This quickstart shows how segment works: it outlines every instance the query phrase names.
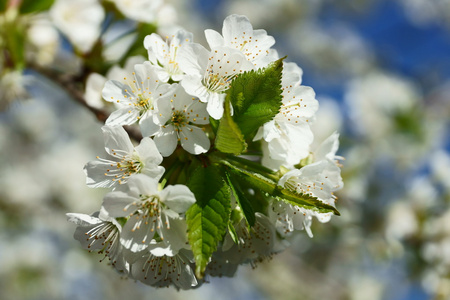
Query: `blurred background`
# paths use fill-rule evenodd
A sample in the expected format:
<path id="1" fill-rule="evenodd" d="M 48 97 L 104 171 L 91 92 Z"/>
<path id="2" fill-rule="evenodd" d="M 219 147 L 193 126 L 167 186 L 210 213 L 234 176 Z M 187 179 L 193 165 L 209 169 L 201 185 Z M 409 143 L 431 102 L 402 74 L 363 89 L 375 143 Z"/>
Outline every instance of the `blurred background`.
<path id="1" fill-rule="evenodd" d="M 0 299 L 174 299 L 298 299 L 405 300 L 450 299 L 450 0 L 266 0 L 194 1 L 180 0 L 148 1 L 147 10 L 135 10 L 127 1 L 115 0 L 110 2 L 93 0 L 73 1 L 70 10 L 70 0 L 48 1 L 4 1 L 0 2 L 0 166 Z M 141 38 L 155 30 L 162 35 L 180 27 L 194 33 L 195 41 L 206 45 L 203 30 L 209 28 L 221 32 L 223 19 L 231 13 L 246 15 L 255 29 L 264 29 L 276 39 L 275 47 L 281 56 L 288 55 L 287 61 L 296 62 L 304 71 L 302 84 L 314 87 L 320 106 L 313 129 L 318 144 L 334 131 L 340 132 L 340 155 L 345 157 L 342 170 L 345 186 L 337 195 L 340 215 L 326 224 L 313 222 L 314 239 L 301 232 L 293 237 L 290 248 L 254 269 L 249 266 L 241 266 L 235 278 L 214 278 L 197 290 L 177 292 L 173 289 L 155 289 L 122 277 L 105 263 L 98 263 L 102 256 L 85 252 L 72 237 L 75 226 L 66 221 L 66 212 L 91 213 L 98 209 L 105 191 L 90 189 L 85 185 L 84 164 L 104 152 L 99 109 L 107 110 L 99 92 L 112 67 L 127 69 L 126 57 L 145 53 Z M 95 102 L 83 103 L 83 95 Z M 98 78 L 88 78 L 90 73 L 97 73 Z M 98 61 L 110 62 L 107 68 Z"/>

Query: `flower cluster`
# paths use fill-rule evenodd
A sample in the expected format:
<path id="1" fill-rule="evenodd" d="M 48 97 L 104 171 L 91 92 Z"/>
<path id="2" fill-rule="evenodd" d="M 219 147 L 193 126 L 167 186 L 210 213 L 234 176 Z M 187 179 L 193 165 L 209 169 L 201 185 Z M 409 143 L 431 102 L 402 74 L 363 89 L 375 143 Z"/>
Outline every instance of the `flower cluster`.
<path id="1" fill-rule="evenodd" d="M 144 46 L 148 52 L 148 60 L 137 62 L 128 75 L 106 81 L 102 93 L 103 99 L 115 105 L 103 128 L 106 155 L 85 164 L 86 182 L 89 187 L 113 189 L 104 198 L 100 211 L 91 215 L 68 213 L 68 219 L 77 225 L 75 237 L 85 249 L 97 251 L 108 257 L 114 268 L 132 278 L 156 287 L 171 286 L 181 289 L 189 289 L 204 283 L 204 276 L 232 276 L 240 264 L 255 264 L 286 248 L 292 231 L 305 229 L 310 237 L 313 216 L 321 222 L 328 222 L 333 214 L 338 214 L 333 193 L 343 185 L 340 173 L 338 150 L 338 134 L 334 133 L 316 149 L 311 148 L 314 137 L 310 127 L 319 106 L 312 88 L 301 85 L 302 70 L 294 63 L 286 63 L 272 47 L 276 41 L 263 30 L 254 30 L 246 16 L 231 15 L 225 19 L 221 33 L 211 30 L 205 31 L 208 48 L 194 42 L 192 33 L 180 30 L 165 39 L 153 32 L 144 39 Z M 133 144 L 123 126 L 139 126 L 143 137 L 138 146 Z"/>

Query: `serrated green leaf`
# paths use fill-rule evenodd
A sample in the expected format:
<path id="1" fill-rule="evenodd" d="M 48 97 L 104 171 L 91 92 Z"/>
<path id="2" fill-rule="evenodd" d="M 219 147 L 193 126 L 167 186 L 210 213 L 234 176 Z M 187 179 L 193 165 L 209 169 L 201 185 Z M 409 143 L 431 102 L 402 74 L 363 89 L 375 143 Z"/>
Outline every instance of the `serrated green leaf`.
<path id="1" fill-rule="evenodd" d="M 231 208 L 229 187 L 225 183 L 214 165 L 207 167 L 199 167 L 192 175 L 187 185 L 194 194 L 196 198 L 196 202 L 186 213 L 186 217 L 188 229 L 188 239 L 193 251 L 196 264 L 195 272 L 197 277 L 202 278 L 206 267 L 214 251 L 216 251 L 218 242 L 221 241 L 227 229 L 229 221 Z"/>
<path id="2" fill-rule="evenodd" d="M 281 74 L 283 69 L 283 58 L 272 63 L 266 68 L 255 71 L 253 70 L 239 75 L 232 83 L 230 88 L 227 92 L 226 99 L 233 105 L 234 111 L 233 119 L 246 139 L 252 139 L 258 128 L 267 122 L 273 119 L 278 112 L 282 104 Z"/>
<path id="3" fill-rule="evenodd" d="M 336 215 L 340 215 L 336 208 L 321 201 L 319 199 L 308 194 L 303 194 L 292 191 L 289 190 L 277 185 L 277 182 L 260 174 L 235 166 L 227 161 L 224 160 L 220 162 L 229 168 L 229 172 L 233 173 L 251 186 L 264 192 L 269 196 L 273 197 L 278 200 L 294 205 L 302 207 L 322 213 L 327 213 L 331 212 Z"/>
<path id="4" fill-rule="evenodd" d="M 220 151 L 224 153 L 234 154 L 237 155 L 241 153 L 246 150 L 247 146 L 241 131 L 231 116 L 229 100 L 226 99 L 224 105 L 224 112 L 223 116 L 220 121 L 219 128 L 218 126 L 217 133 L 215 143 L 215 147 Z"/>
<path id="5" fill-rule="evenodd" d="M 227 167 L 229 172 L 237 176 L 242 180 L 246 182 L 251 186 L 264 192 L 268 194 L 273 194 L 276 189 L 276 182 L 258 173 L 252 172 L 236 166 L 225 160 L 220 161 L 220 163 Z"/>
<path id="6" fill-rule="evenodd" d="M 274 195 L 273 195 L 277 200 L 285 202 L 291 204 L 295 206 L 299 206 L 304 208 L 319 212 L 320 213 L 327 213 L 331 212 L 336 215 L 340 215 L 339 211 L 331 205 L 326 204 L 318 199 L 317 197 L 312 196 L 308 194 L 302 194 L 286 189 L 278 187 L 278 188 Z"/>
<path id="7" fill-rule="evenodd" d="M 228 184 L 233 195 L 241 209 L 247 222 L 249 226 L 253 226 L 254 225 L 256 220 L 255 216 L 255 212 L 250 202 L 244 194 L 241 189 L 239 185 L 237 180 L 234 180 L 230 174 L 231 173 L 225 172 Z"/>

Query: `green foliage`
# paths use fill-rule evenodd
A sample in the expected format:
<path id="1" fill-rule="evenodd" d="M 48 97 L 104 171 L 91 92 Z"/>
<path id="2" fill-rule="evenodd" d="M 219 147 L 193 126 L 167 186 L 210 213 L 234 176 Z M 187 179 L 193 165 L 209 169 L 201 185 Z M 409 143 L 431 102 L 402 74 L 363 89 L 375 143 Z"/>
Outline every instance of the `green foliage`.
<path id="1" fill-rule="evenodd" d="M 232 193 L 237 202 L 240 207 L 249 226 L 253 226 L 254 225 L 256 220 L 255 217 L 255 212 L 251 204 L 251 203 L 244 194 L 241 189 L 238 182 L 227 172 L 225 172 L 226 178 L 227 178 L 227 182 L 230 187 Z"/>
<path id="2" fill-rule="evenodd" d="M 20 8 L 20 13 L 23 14 L 33 13 L 37 13 L 48 10 L 53 5 L 54 1 L 55 0 L 22 0 L 22 2 Z"/>
<path id="3" fill-rule="evenodd" d="M 221 152 L 239 155 L 247 149 L 247 144 L 245 140 L 251 140 L 260 126 L 273 119 L 278 112 L 282 104 L 281 75 L 283 68 L 282 58 L 276 61 L 264 69 L 255 71 L 253 70 L 239 75 L 232 83 L 230 88 L 227 92 L 225 100 L 225 110 L 217 131 L 216 148 Z M 232 106 L 235 113 L 231 116 L 230 104 Z"/>
<path id="4" fill-rule="evenodd" d="M 224 105 L 225 105 L 224 114 L 220 122 L 219 126 L 217 130 L 217 134 L 215 144 L 216 148 L 220 151 L 226 153 L 234 154 L 238 155 L 247 149 L 247 144 L 241 131 L 231 116 L 229 99 L 227 98 Z"/>
<path id="5" fill-rule="evenodd" d="M 219 120 L 217 120 L 211 117 L 209 117 L 209 122 L 214 133 L 215 134 L 217 134 L 218 126 L 219 128 L 219 122 L 220 124 Z"/>
<path id="6" fill-rule="evenodd" d="M 259 127 L 273 119 L 278 112 L 282 104 L 282 99 L 281 78 L 283 67 L 283 58 L 274 62 L 264 69 L 254 70 L 241 74 L 232 82 L 232 86 L 227 92 L 227 96 L 234 109 L 233 119 L 241 130 L 246 139 L 252 139 Z"/>
<path id="7" fill-rule="evenodd" d="M 277 182 L 269 178 L 258 173 L 243 169 L 232 164 L 224 160 L 220 162 L 229 169 L 230 174 L 240 180 L 245 182 L 252 187 L 260 190 L 264 192 L 269 196 L 273 197 L 278 200 L 294 205 L 322 213 L 327 213 L 331 212 L 336 215 L 340 215 L 336 208 L 321 201 L 317 198 L 308 194 L 298 193 L 284 188 L 277 185 Z"/>
<path id="8" fill-rule="evenodd" d="M 192 175 L 188 183 L 190 190 L 195 194 L 196 202 L 186 213 L 186 217 L 188 229 L 188 239 L 192 249 L 196 263 L 196 267 L 195 272 L 197 277 L 202 278 L 206 267 L 213 252 L 216 251 L 218 242 L 221 241 L 227 229 L 229 221 L 231 209 L 230 200 L 230 190 L 221 177 L 216 166 L 212 165 L 208 167 L 199 167 Z"/>
<path id="9" fill-rule="evenodd" d="M 0 46 L 2 49 L 2 54 L 5 60 L 3 63 L 9 69 L 19 70 L 20 71 L 24 69 L 25 65 L 25 50 L 27 25 L 23 18 L 12 9 L 8 11 L 2 16 L 0 16 Z"/>
<path id="10" fill-rule="evenodd" d="M 8 1 L 6 0 L 0 0 L 0 13 L 2 13 L 6 10 L 7 4 Z"/>

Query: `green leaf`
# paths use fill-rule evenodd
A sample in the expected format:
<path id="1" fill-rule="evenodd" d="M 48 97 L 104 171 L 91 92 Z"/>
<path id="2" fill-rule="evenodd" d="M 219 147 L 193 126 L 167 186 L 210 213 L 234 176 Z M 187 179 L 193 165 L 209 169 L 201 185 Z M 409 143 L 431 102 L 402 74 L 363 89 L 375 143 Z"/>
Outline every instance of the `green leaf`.
<path id="1" fill-rule="evenodd" d="M 253 226 L 254 225 L 256 220 L 255 216 L 255 212 L 250 202 L 244 194 L 241 189 L 238 183 L 238 181 L 233 178 L 232 177 L 228 172 L 225 172 L 228 184 L 234 197 L 238 203 L 243 212 L 245 218 L 249 226 Z"/>
<path id="2" fill-rule="evenodd" d="M 211 117 L 210 116 L 209 120 L 211 127 L 215 135 L 216 133 L 217 135 L 217 131 L 219 126 L 220 121 L 215 119 Z"/>
<path id="3" fill-rule="evenodd" d="M 54 1 L 55 0 L 23 0 L 21 5 L 20 8 L 20 13 L 23 14 L 32 13 L 36 13 L 44 11 L 50 9 Z"/>
<path id="4" fill-rule="evenodd" d="M 278 185 L 275 181 L 260 174 L 235 166 L 227 161 L 224 160 L 220 162 L 225 166 L 227 166 L 229 171 L 254 188 L 263 191 L 269 196 L 273 197 L 278 200 L 294 205 L 322 213 L 327 213 L 331 212 L 336 215 L 340 215 L 336 208 L 321 201 L 316 197 L 306 194 L 298 193 L 284 188 Z"/>
<path id="5" fill-rule="evenodd" d="M 226 99 L 233 105 L 234 111 L 233 119 L 240 129 L 245 138 L 252 139 L 258 128 L 267 122 L 273 119 L 278 112 L 282 104 L 281 74 L 283 69 L 283 57 L 271 64 L 266 68 L 255 71 L 254 70 L 241 74 L 232 82 L 231 87 L 227 92 Z"/>
<path id="6" fill-rule="evenodd" d="M 215 147 L 220 151 L 224 153 L 234 154 L 237 155 L 241 153 L 246 150 L 247 146 L 241 131 L 231 116 L 229 99 L 227 97 L 224 104 L 224 113 L 219 125 L 217 132 L 215 143 Z"/>
<path id="7" fill-rule="evenodd" d="M 186 217 L 188 229 L 188 239 L 192 249 L 196 263 L 195 273 L 198 278 L 202 278 L 206 267 L 214 251 L 216 251 L 218 242 L 221 241 L 227 229 L 229 221 L 231 208 L 229 187 L 225 183 L 215 166 L 212 165 L 208 167 L 199 167 L 192 175 L 188 183 L 190 190 L 195 194 L 196 202 L 186 213 Z"/>
<path id="8" fill-rule="evenodd" d="M 231 221 L 228 224 L 228 232 L 229 232 L 232 239 L 235 244 L 238 244 L 239 242 L 238 236 L 234 226 Z"/>
<path id="9" fill-rule="evenodd" d="M 0 0 L 0 11 L 2 14 L 5 10 L 6 12 L 6 8 L 7 6 L 8 0 Z"/>
<path id="10" fill-rule="evenodd" d="M 327 213 L 331 212 L 336 215 L 340 215 L 339 211 L 331 205 L 326 204 L 318 199 L 319 198 L 306 194 L 300 193 L 279 187 L 278 188 L 273 196 L 278 200 L 297 206 L 303 207 L 321 213 Z"/>

